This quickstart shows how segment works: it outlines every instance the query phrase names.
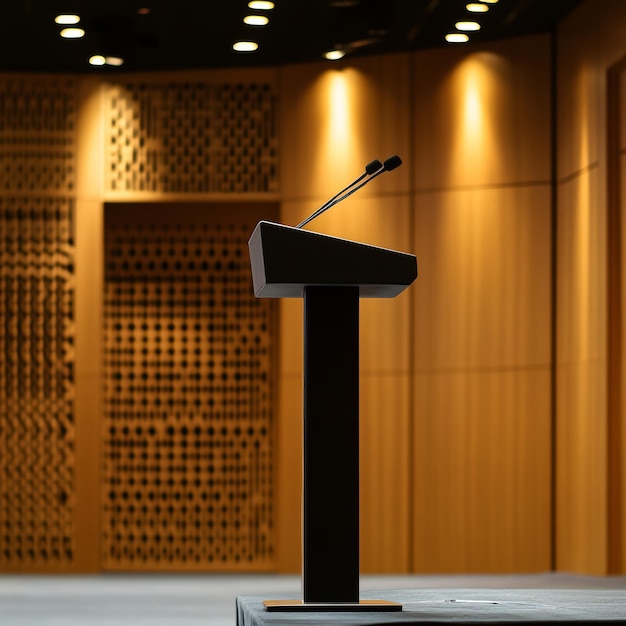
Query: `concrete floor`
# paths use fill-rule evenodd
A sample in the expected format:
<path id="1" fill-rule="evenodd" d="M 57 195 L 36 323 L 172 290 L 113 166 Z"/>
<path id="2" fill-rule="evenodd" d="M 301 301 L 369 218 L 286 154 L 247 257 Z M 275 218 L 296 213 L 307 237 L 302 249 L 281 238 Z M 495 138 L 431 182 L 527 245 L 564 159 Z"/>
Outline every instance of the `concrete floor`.
<path id="1" fill-rule="evenodd" d="M 235 598 L 240 595 L 262 595 L 270 599 L 279 599 L 283 593 L 300 593 L 300 577 L 280 575 L 142 575 L 120 574 L 72 576 L 52 575 L 0 575 L 0 626 L 235 626 Z M 551 588 L 556 589 L 626 589 L 626 577 L 593 577 L 549 573 L 545 574 L 488 576 L 362 576 L 361 590 L 454 588 L 463 589 Z"/>

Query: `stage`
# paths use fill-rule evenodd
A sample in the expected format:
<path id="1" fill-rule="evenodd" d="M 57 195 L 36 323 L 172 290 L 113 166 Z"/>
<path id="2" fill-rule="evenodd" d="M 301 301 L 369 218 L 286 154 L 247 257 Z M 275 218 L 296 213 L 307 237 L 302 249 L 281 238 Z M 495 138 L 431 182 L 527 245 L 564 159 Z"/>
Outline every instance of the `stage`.
<path id="1" fill-rule="evenodd" d="M 360 576 L 361 596 L 406 602 L 402 612 L 386 614 L 315 614 L 269 613 L 262 609 L 261 600 L 300 597 L 300 576 L 271 575 L 163 574 L 146 575 L 114 574 L 85 576 L 27 575 L 0 575 L 0 625 L 5 626 L 232 626 L 304 624 L 362 624 L 463 623 L 568 622 L 587 623 L 607 621 L 626 623 L 626 577 L 595 577 L 545 573 L 546 574 L 487 576 Z"/>
<path id="2" fill-rule="evenodd" d="M 362 625 L 427 624 L 513 624 L 525 622 L 565 624 L 626 623 L 626 592 L 614 590 L 533 589 L 414 589 L 363 591 L 360 598 L 368 600 L 385 600 L 402 605 L 402 611 L 392 612 L 358 611 L 352 612 L 268 612 L 262 602 L 264 598 L 257 596 L 240 597 L 237 601 L 237 626 L 271 626 L 303 624 L 331 625 L 340 624 Z"/>

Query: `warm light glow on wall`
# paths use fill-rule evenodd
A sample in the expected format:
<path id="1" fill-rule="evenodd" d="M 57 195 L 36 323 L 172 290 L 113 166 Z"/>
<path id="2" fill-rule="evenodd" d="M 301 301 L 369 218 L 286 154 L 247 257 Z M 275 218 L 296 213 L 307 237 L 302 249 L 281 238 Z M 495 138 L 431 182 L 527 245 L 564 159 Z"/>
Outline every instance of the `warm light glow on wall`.
<path id="1" fill-rule="evenodd" d="M 501 58 L 491 53 L 478 53 L 467 57 L 459 64 L 450 78 L 455 101 L 459 104 L 452 112 L 451 124 L 454 129 L 450 163 L 451 171 L 451 180 L 496 179 L 501 166 L 498 133 L 494 126 L 495 120 L 499 119 L 498 112 L 505 104 L 501 102 L 501 91 L 498 87 L 502 62 Z"/>
<path id="2" fill-rule="evenodd" d="M 579 163 L 591 163 L 595 158 L 592 154 L 591 132 L 590 121 L 594 118 L 590 110 L 589 94 L 593 93 L 594 88 L 592 84 L 591 68 L 581 66 L 578 70 L 574 79 L 577 96 L 576 100 L 579 114 L 576 133 L 572 133 L 572 137 L 578 135 L 579 142 L 577 147 Z"/>
<path id="3" fill-rule="evenodd" d="M 572 302 L 579 304 L 576 315 L 572 319 L 576 324 L 574 335 L 579 343 L 576 347 L 579 354 L 589 355 L 593 352 L 592 319 L 598 314 L 597 309 L 592 306 L 586 306 L 589 302 L 594 302 L 593 295 L 594 291 L 592 274 L 593 260 L 593 240 L 597 235 L 597 228 L 592 225 L 591 208 L 594 204 L 589 173 L 576 178 L 576 190 L 575 201 L 570 208 L 574 216 L 570 245 L 576 253 L 572 255 L 573 265 L 571 269 L 572 275 L 576 276 L 576 282 L 571 284 L 576 287 Z"/>
<path id="4" fill-rule="evenodd" d="M 334 72 L 331 77 L 328 95 L 329 126 L 328 127 L 330 136 L 335 138 L 339 146 L 344 146 L 349 138 L 348 134 L 349 128 L 349 91 L 347 83 L 342 72 Z"/>
<path id="5" fill-rule="evenodd" d="M 471 141 L 479 141 L 483 131 L 483 123 L 484 119 L 479 85 L 475 75 L 468 77 L 463 103 L 463 124 L 466 134 Z"/>

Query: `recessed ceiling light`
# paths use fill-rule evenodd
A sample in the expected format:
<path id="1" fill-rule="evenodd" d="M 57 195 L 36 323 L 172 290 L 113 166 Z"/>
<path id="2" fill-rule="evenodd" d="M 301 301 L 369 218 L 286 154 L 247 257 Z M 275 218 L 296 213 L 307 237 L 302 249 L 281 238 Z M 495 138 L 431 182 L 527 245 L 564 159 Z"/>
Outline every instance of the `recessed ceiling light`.
<path id="1" fill-rule="evenodd" d="M 254 10 L 272 10 L 275 6 L 273 2 L 266 0 L 252 0 L 248 3 L 248 7 Z"/>
<path id="2" fill-rule="evenodd" d="M 332 60 L 330 61 L 338 60 L 344 57 L 346 53 L 345 52 L 344 50 L 338 49 L 334 49 L 336 50 L 331 50 L 325 53 L 324 56 L 327 60 Z"/>
<path id="3" fill-rule="evenodd" d="M 60 14 L 55 17 L 55 23 L 62 25 L 72 25 L 76 24 L 80 22 L 80 16 L 76 14 Z"/>
<path id="4" fill-rule="evenodd" d="M 244 23 L 254 26 L 263 26 L 268 24 L 269 20 L 266 16 L 258 15 L 248 15 L 243 18 Z"/>
<path id="5" fill-rule="evenodd" d="M 445 40 L 450 43 L 466 43 L 469 39 L 468 35 L 463 33 L 450 33 L 445 36 Z"/>
<path id="6" fill-rule="evenodd" d="M 258 43 L 251 41 L 238 41 L 233 44 L 233 50 L 240 52 L 250 52 L 254 51 L 258 49 Z"/>
<path id="7" fill-rule="evenodd" d="M 81 38 L 85 35 L 85 31 L 80 28 L 73 28 L 65 28 L 60 31 L 61 37 L 71 39 L 76 39 Z"/>
<path id="8" fill-rule="evenodd" d="M 467 31 L 467 32 L 480 30 L 481 27 L 479 23 L 472 21 L 460 21 L 455 24 L 456 28 L 461 31 Z"/>
<path id="9" fill-rule="evenodd" d="M 483 13 L 488 11 L 490 7 L 486 4 L 480 3 L 468 3 L 466 6 L 467 11 L 477 13 Z"/>
<path id="10" fill-rule="evenodd" d="M 99 55 L 94 55 L 89 58 L 89 64 L 96 66 L 102 66 L 107 65 L 119 67 L 124 64 L 124 59 L 120 57 L 110 56 L 105 56 L 97 54 Z"/>
<path id="11" fill-rule="evenodd" d="M 494 4 L 498 2 L 498 0 L 480 0 L 483 2 L 487 4 Z"/>

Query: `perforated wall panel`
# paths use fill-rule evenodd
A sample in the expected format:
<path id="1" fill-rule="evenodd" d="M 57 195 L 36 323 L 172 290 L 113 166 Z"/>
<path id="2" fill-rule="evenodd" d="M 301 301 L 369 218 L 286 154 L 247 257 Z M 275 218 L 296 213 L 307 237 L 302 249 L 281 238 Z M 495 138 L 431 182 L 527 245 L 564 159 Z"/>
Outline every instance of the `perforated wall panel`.
<path id="1" fill-rule="evenodd" d="M 109 84 L 107 92 L 109 116 L 107 144 L 107 191 L 113 192 L 214 193 L 263 193 L 278 191 L 277 173 L 276 98 L 272 84 L 212 84 L 200 82 L 152 83 Z"/>
<path id="2" fill-rule="evenodd" d="M 0 190 L 3 194 L 12 193 L 33 192 L 39 195 L 48 192 L 72 193 L 75 185 L 75 139 L 76 107 L 75 86 L 72 80 L 38 77 L 25 79 L 15 78 L 0 78 Z"/>
<path id="3" fill-rule="evenodd" d="M 131 211 L 112 206 L 107 208 L 106 231 L 105 343 L 105 407 L 103 523 L 104 568 L 113 569 L 264 569 L 273 565 L 273 424 L 272 420 L 273 304 L 253 298 L 247 244 L 253 224 L 237 221 L 237 212 L 218 221 L 209 212 L 182 208 Z"/>
<path id="4" fill-rule="evenodd" d="M 75 510 L 74 405 L 74 340 L 73 307 L 75 284 L 74 268 L 75 106 L 74 84 L 70 81 L 41 77 L 26 78 L 0 77 L 0 282 L 0 484 L 0 570 L 62 570 L 70 568 L 75 559 L 74 514 Z"/>

